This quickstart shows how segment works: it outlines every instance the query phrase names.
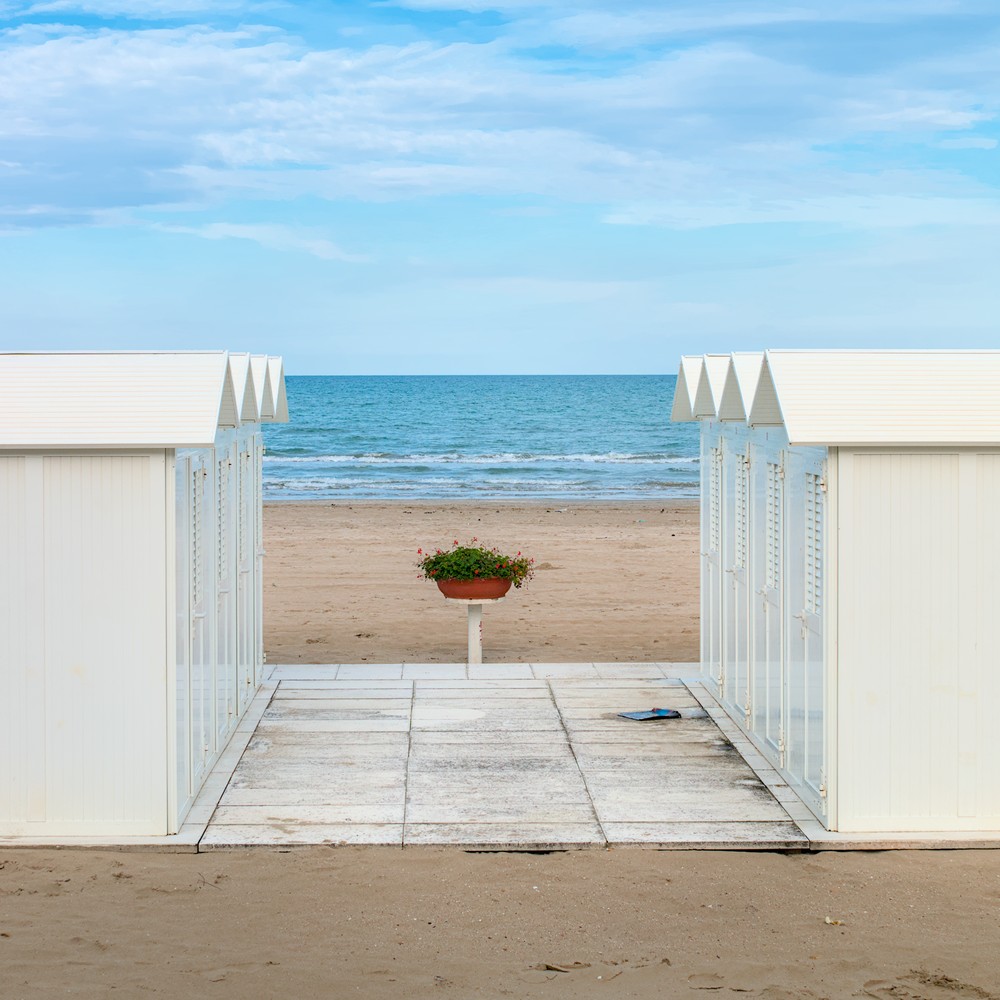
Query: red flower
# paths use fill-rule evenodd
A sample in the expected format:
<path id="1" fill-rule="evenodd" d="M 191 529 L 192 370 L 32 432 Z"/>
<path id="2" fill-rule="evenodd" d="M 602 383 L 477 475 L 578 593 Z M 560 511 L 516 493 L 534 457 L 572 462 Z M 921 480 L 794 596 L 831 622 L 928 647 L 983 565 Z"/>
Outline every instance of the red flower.
<path id="1" fill-rule="evenodd" d="M 418 548 L 417 553 L 422 555 L 422 548 Z"/>
<path id="2" fill-rule="evenodd" d="M 477 568 L 477 570 L 474 570 L 474 575 L 478 576 L 479 574 L 480 576 L 480 572 Z"/>

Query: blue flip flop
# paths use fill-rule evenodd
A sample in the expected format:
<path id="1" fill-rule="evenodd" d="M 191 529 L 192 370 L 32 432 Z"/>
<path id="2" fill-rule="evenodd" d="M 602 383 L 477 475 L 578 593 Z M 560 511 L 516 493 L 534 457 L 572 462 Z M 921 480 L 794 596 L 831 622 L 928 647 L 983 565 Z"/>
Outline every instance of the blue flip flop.
<path id="1" fill-rule="evenodd" d="M 636 721 L 646 721 L 656 719 L 674 719 L 681 718 L 680 712 L 671 709 L 655 708 L 648 711 L 639 711 L 618 713 L 620 717 Z"/>

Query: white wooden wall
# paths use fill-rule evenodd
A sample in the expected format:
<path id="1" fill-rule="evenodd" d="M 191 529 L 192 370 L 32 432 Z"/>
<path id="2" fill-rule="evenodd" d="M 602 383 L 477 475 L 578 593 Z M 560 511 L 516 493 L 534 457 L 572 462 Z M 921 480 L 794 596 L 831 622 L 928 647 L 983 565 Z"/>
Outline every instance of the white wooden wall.
<path id="1" fill-rule="evenodd" d="M 1000 829 L 1000 759 L 996 739 L 1000 701 L 1000 653 L 994 635 L 1000 604 L 1000 452 L 980 450 L 901 451 L 841 449 L 838 458 L 839 503 L 838 588 L 839 611 L 838 660 L 839 829 L 845 831 L 943 831 Z"/>
<path id="2" fill-rule="evenodd" d="M 167 601 L 164 532 L 167 491 L 165 453 L 121 454 L 0 456 L 0 680 L 7 708 L 0 732 L 0 834 L 18 836 L 107 834 L 161 834 L 167 831 Z"/>

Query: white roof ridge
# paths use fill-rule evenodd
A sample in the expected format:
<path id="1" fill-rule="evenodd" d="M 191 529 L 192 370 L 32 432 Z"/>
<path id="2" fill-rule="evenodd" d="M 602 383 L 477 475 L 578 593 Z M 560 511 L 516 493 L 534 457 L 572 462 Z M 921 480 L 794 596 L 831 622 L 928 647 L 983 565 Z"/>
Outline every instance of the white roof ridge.
<path id="1" fill-rule="evenodd" d="M 258 403 L 251 370 L 251 357 L 249 353 L 239 352 L 232 352 L 228 355 L 231 376 L 233 380 L 233 388 L 238 404 L 238 410 L 240 422 L 259 422 L 260 418 Z"/>
<path id="2" fill-rule="evenodd" d="M 718 409 L 718 419 L 730 421 L 746 421 L 750 411 L 758 383 L 764 356 L 764 352 L 734 352 L 730 357 L 730 361 Z"/>
<path id="3" fill-rule="evenodd" d="M 262 422 L 269 422 L 274 416 L 274 396 L 270 374 L 269 360 L 267 355 L 253 354 L 250 359 L 251 371 L 255 392 L 257 397 L 258 411 Z"/>
<path id="4" fill-rule="evenodd" d="M 730 355 L 706 354 L 703 358 L 703 365 L 695 397 L 693 412 L 696 419 L 706 417 L 716 419 L 730 360 Z"/>
<path id="5" fill-rule="evenodd" d="M 689 422 L 695 419 L 693 409 L 694 400 L 701 371 L 703 360 L 701 356 L 691 355 L 681 357 L 678 370 L 670 419 L 673 422 Z"/>
<path id="6" fill-rule="evenodd" d="M 268 356 L 268 366 L 272 387 L 274 407 L 273 416 L 266 422 L 280 422 L 287 423 L 289 419 L 284 373 L 283 360 L 280 356 Z"/>

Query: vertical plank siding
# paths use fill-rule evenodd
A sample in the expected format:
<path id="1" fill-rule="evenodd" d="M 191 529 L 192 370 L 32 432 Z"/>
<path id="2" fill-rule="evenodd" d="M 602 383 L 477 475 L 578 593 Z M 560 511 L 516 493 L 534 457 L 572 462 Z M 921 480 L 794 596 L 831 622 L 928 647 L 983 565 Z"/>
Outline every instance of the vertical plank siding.
<path id="1" fill-rule="evenodd" d="M 45 770 L 44 748 L 33 755 L 27 727 L 28 716 L 38 713 L 44 693 L 44 655 L 37 642 L 40 573 L 33 572 L 32 550 L 35 532 L 29 518 L 26 457 L 0 457 L 0 550 L 3 554 L 3 570 L 0 574 L 0 675 L 4 679 L 5 697 L 13 710 L 5 713 L 5 724 L 0 727 L 0 822 L 5 825 L 44 818 L 44 802 L 33 801 L 29 774 Z"/>
<path id="2" fill-rule="evenodd" d="M 1000 772 L 993 738 L 1000 687 L 997 676 L 1000 659 L 991 641 L 991 627 L 1000 606 L 1000 528 L 996 525 L 1000 497 L 1000 455 L 972 452 L 841 451 L 839 599 L 842 627 L 839 634 L 840 742 L 840 829 L 846 831 L 1000 829 Z"/>
<path id="3" fill-rule="evenodd" d="M 4 559 L 2 661 L 0 671 L 19 710 L 13 715 L 0 765 L 0 785 L 9 790 L 0 800 L 0 828 L 5 834 L 82 834 L 108 831 L 141 834 L 166 832 L 166 676 L 165 641 L 164 454 L 148 455 L 27 456 L 0 459 Z"/>

